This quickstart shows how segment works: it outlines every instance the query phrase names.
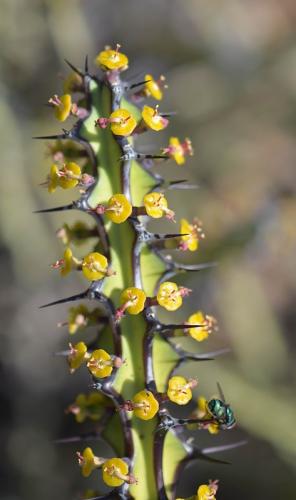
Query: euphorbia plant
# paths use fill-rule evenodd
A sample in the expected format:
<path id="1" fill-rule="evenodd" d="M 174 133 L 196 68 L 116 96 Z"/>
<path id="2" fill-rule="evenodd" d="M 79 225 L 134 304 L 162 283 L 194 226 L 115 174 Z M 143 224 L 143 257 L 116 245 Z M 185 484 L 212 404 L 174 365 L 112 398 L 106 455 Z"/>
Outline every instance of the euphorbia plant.
<path id="1" fill-rule="evenodd" d="M 186 379 L 182 373 L 183 361 L 211 359 L 220 352 L 199 355 L 185 351 L 171 339 L 176 336 L 189 335 L 198 342 L 204 341 L 218 326 L 213 317 L 199 310 L 195 311 L 181 324 L 164 324 L 157 318 L 160 307 L 172 312 L 180 308 L 187 295 L 195 292 L 174 283 L 174 275 L 186 271 L 200 271 L 209 265 L 186 265 L 176 262 L 162 250 L 197 251 L 204 234 L 200 220 L 181 219 L 179 229 L 167 234 L 153 233 L 146 228 L 150 219 L 163 217 L 175 222 L 176 217 L 165 196 L 165 188 L 177 188 L 181 185 L 178 181 L 166 183 L 153 169 L 154 162 L 174 161 L 183 166 L 187 155 L 194 154 L 190 139 L 171 138 L 161 151 L 147 155 L 138 152 L 135 145 L 137 137 L 146 131 L 155 133 L 169 126 L 170 114 L 146 104 L 140 108 L 143 99 L 154 98 L 161 101 L 164 88 L 164 76 L 156 80 L 148 73 L 141 82 L 128 82 L 121 75 L 128 66 L 128 59 L 117 46 L 115 50 L 106 47 L 95 59 L 101 71 L 100 76 L 89 73 L 87 61 L 84 72 L 69 64 L 73 71 L 65 81 L 63 95 L 48 99 L 57 119 L 63 123 L 70 115 L 78 118 L 72 129 L 46 138 L 54 141 L 50 147 L 53 161 L 46 183 L 50 194 L 59 188 L 68 189 L 79 188 L 80 195 L 69 205 L 40 211 L 45 212 L 75 210 L 89 214 L 90 224 L 78 222 L 71 226 L 66 224 L 56 232 L 65 246 L 64 255 L 51 266 L 65 276 L 72 271 L 80 271 L 88 283 L 85 291 L 45 306 L 88 299 L 96 305 L 93 309 L 81 303 L 70 307 L 68 319 L 58 326 L 67 326 L 70 334 L 94 325 L 98 332 L 95 340 L 90 346 L 83 342 L 69 343 L 69 349 L 65 351 L 71 374 L 81 367 L 90 373 L 92 389 L 87 388 L 69 406 L 67 411 L 75 416 L 78 423 L 91 418 L 101 436 L 113 447 L 114 457 L 97 456 L 95 443 L 77 451 L 78 463 L 85 478 L 99 469 L 105 483 L 112 489 L 110 494 L 94 498 L 134 498 L 139 500 L 174 499 L 180 468 L 192 459 L 219 460 L 209 457 L 210 449 L 200 449 L 186 441 L 183 434 L 184 429 L 207 429 L 212 433 L 232 427 L 235 422 L 232 412 L 223 399 L 211 399 L 208 406 L 206 398 L 200 397 L 198 408 L 185 419 L 175 418 L 168 409 L 172 403 L 185 406 L 193 397 L 192 391 L 198 384 L 196 377 Z M 195 497 L 200 500 L 215 499 L 217 480 L 206 485 L 201 477 Z M 92 242 L 92 252 L 77 257 L 80 242 Z M 221 451 L 226 447 L 216 447 L 212 451 Z"/>

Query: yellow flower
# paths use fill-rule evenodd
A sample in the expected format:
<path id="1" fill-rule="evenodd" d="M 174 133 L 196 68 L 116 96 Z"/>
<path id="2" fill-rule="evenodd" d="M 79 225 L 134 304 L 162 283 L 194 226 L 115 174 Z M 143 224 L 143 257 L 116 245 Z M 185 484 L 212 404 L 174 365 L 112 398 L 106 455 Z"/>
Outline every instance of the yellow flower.
<path id="1" fill-rule="evenodd" d="M 74 162 L 71 162 L 64 164 L 62 168 L 59 170 L 58 174 L 59 180 L 58 184 L 61 188 L 66 189 L 70 189 L 76 187 L 79 182 L 81 178 L 81 169 L 78 164 Z"/>
<path id="2" fill-rule="evenodd" d="M 97 350 L 93 351 L 87 364 L 88 369 L 95 377 L 100 378 L 105 378 L 111 375 L 113 368 L 113 362 L 111 357 L 106 351 L 102 349 Z"/>
<path id="3" fill-rule="evenodd" d="M 79 328 L 85 327 L 87 325 L 89 312 L 88 308 L 85 305 L 81 304 L 80 305 L 76 307 L 72 307 L 69 309 L 68 320 L 68 329 L 70 334 L 75 334 Z"/>
<path id="4" fill-rule="evenodd" d="M 70 273 L 72 269 L 74 261 L 73 260 L 73 255 L 71 250 L 68 246 L 64 251 L 63 258 L 58 260 L 50 266 L 52 267 L 50 268 L 56 269 L 60 269 L 60 273 L 63 277 Z"/>
<path id="5" fill-rule="evenodd" d="M 71 113 L 72 106 L 72 102 L 71 95 L 67 93 L 61 96 L 55 95 L 51 98 L 49 99 L 48 103 L 54 107 L 54 112 L 55 116 L 59 121 L 64 122 L 68 117 Z"/>
<path id="6" fill-rule="evenodd" d="M 83 342 L 79 342 L 73 346 L 71 343 L 69 343 L 70 353 L 68 356 L 68 361 L 70 369 L 70 373 L 72 373 L 77 369 L 85 362 L 86 362 L 88 358 L 87 351 L 87 347 L 85 343 Z"/>
<path id="7" fill-rule="evenodd" d="M 214 481 L 210 481 L 208 485 L 204 484 L 200 485 L 197 490 L 196 495 L 196 500 L 216 500 L 216 496 L 215 496 L 218 489 L 218 481 L 216 480 Z"/>
<path id="8" fill-rule="evenodd" d="M 197 414 L 197 418 L 207 420 L 212 419 L 212 415 L 209 413 L 207 405 L 207 401 L 205 397 L 203 396 L 199 396 L 197 402 L 198 406 L 196 414 Z M 219 424 L 214 422 L 209 424 L 208 425 L 207 423 L 206 428 L 210 434 L 217 434 L 219 431 Z"/>
<path id="9" fill-rule="evenodd" d="M 186 330 L 191 337 L 197 341 L 200 342 L 208 338 L 209 334 L 218 329 L 216 319 L 212 316 L 208 315 L 204 315 L 200 310 L 190 316 L 186 322 L 186 326 L 189 326 Z M 202 326 L 196 327 L 190 328 L 190 322 L 192 324 L 198 324 Z"/>
<path id="10" fill-rule="evenodd" d="M 56 235 L 61 240 L 64 245 L 69 245 L 72 241 L 76 245 L 83 244 L 85 239 L 91 237 L 97 236 L 96 228 L 90 228 L 85 222 L 81 221 L 77 221 L 71 226 L 65 223 L 61 228 L 57 230 Z"/>
<path id="11" fill-rule="evenodd" d="M 182 297 L 187 295 L 191 291 L 184 287 L 178 287 L 177 283 L 171 282 L 165 282 L 160 285 L 157 295 L 157 301 L 159 305 L 163 307 L 169 311 L 174 311 L 181 307 L 183 301 Z"/>
<path id="12" fill-rule="evenodd" d="M 70 334 L 75 334 L 79 328 L 83 328 L 90 325 L 94 325 L 98 323 L 102 316 L 100 309 L 96 308 L 91 311 L 83 304 L 78 305 L 69 309 L 68 317 L 68 321 L 64 322 L 58 323 L 58 327 L 68 326 L 68 330 Z"/>
<path id="13" fill-rule="evenodd" d="M 82 78 L 79 74 L 74 71 L 73 71 L 66 77 L 63 83 L 63 89 L 65 94 L 68 94 L 82 90 L 83 82 Z"/>
<path id="14" fill-rule="evenodd" d="M 47 152 L 46 156 L 52 157 L 55 162 L 64 162 L 66 157 L 67 160 L 71 160 L 77 158 L 81 156 L 81 146 L 77 143 L 75 143 L 69 139 L 58 139 L 53 141 L 47 145 Z"/>
<path id="15" fill-rule="evenodd" d="M 129 287 L 122 292 L 120 297 L 120 301 L 122 305 L 116 312 L 116 319 L 119 320 L 124 314 L 126 310 L 129 314 L 136 315 L 143 311 L 144 307 L 145 307 L 146 295 L 143 290 L 135 287 Z"/>
<path id="16" fill-rule="evenodd" d="M 64 252 L 64 256 L 63 257 L 64 263 L 60 270 L 60 273 L 63 277 L 67 275 L 71 272 L 72 268 L 72 252 L 70 248 L 68 247 L 67 247 Z"/>
<path id="17" fill-rule="evenodd" d="M 133 484 L 137 482 L 133 475 L 128 474 L 128 466 L 125 461 L 119 458 L 112 458 L 105 461 L 102 468 L 103 475 L 102 473 L 103 480 L 108 486 L 113 487 L 119 487 L 125 482 L 129 484 Z"/>
<path id="18" fill-rule="evenodd" d="M 114 135 L 123 136 L 127 136 L 131 135 L 135 128 L 137 124 L 135 119 L 130 112 L 125 109 L 120 108 L 115 111 L 111 114 L 109 119 L 111 124 L 111 130 Z"/>
<path id="19" fill-rule="evenodd" d="M 121 136 L 127 136 L 131 135 L 135 128 L 137 124 L 135 119 L 127 109 L 120 108 L 111 113 L 110 118 L 101 117 L 95 121 L 95 126 L 105 129 L 109 124 L 114 135 Z"/>
<path id="20" fill-rule="evenodd" d="M 104 462 L 105 460 L 94 455 L 92 450 L 90 447 L 86 447 L 81 455 L 80 451 L 76 453 L 77 455 L 79 465 L 81 468 L 83 477 L 88 477 L 96 468 L 100 468 Z"/>
<path id="21" fill-rule="evenodd" d="M 145 77 L 145 81 L 144 92 L 147 97 L 152 97 L 156 99 L 157 100 L 161 100 L 163 96 L 162 87 L 163 89 L 164 85 L 165 77 L 161 75 L 158 81 L 155 80 L 151 74 L 146 74 Z"/>
<path id="22" fill-rule="evenodd" d="M 57 262 L 52 266 L 60 268 L 60 275 L 64 277 L 70 273 L 72 269 L 72 259 L 73 255 L 71 249 L 67 247 L 64 252 L 63 257 L 64 258 Z"/>
<path id="23" fill-rule="evenodd" d="M 151 391 L 142 390 L 135 395 L 132 399 L 133 413 L 139 418 L 143 420 L 150 420 L 155 416 L 159 409 L 159 403 Z"/>
<path id="24" fill-rule="evenodd" d="M 163 116 L 161 116 L 158 112 L 158 105 L 154 108 L 153 108 L 146 105 L 143 108 L 142 113 L 142 117 L 147 127 L 155 131 L 159 131 L 167 127 L 169 123 L 169 120 Z"/>
<path id="25" fill-rule="evenodd" d="M 50 170 L 50 172 L 48 176 L 47 187 L 48 185 L 48 191 L 49 193 L 53 193 L 56 189 L 59 184 L 59 174 L 58 176 L 59 171 L 58 167 L 56 164 L 52 164 Z"/>
<path id="26" fill-rule="evenodd" d="M 186 138 L 184 142 L 180 144 L 180 140 L 176 137 L 171 137 L 169 143 L 167 147 L 163 149 L 163 153 L 167 153 L 171 158 L 175 160 L 178 165 L 183 165 L 185 162 L 185 155 L 187 154 L 191 156 L 193 155 L 193 151 L 190 139 Z"/>
<path id="27" fill-rule="evenodd" d="M 105 276 L 110 275 L 110 271 L 108 269 L 108 262 L 106 257 L 101 254 L 97 252 L 92 252 L 86 256 L 83 260 L 82 265 L 82 271 L 85 278 L 91 281 L 98 280 L 104 278 Z"/>
<path id="28" fill-rule="evenodd" d="M 164 216 L 169 219 L 174 220 L 174 212 L 168 208 L 168 203 L 163 193 L 157 192 L 151 192 L 144 196 L 143 202 L 147 213 L 150 217 L 155 218 L 160 218 Z"/>
<path id="29" fill-rule="evenodd" d="M 202 223 L 198 219 L 194 219 L 193 224 L 191 224 L 185 219 L 181 219 L 180 233 L 185 235 L 181 237 L 181 242 L 179 246 L 181 250 L 185 250 L 196 251 L 198 248 L 200 239 L 204 239 L 205 235 L 202 228 Z"/>
<path id="30" fill-rule="evenodd" d="M 108 201 L 108 206 L 105 210 L 107 217 L 113 222 L 118 224 L 123 222 L 131 215 L 132 211 L 132 206 L 124 194 L 114 194 Z"/>
<path id="31" fill-rule="evenodd" d="M 64 189 L 69 189 L 73 188 L 80 182 L 81 178 L 81 171 L 80 166 L 73 162 L 68 162 L 70 163 L 65 163 L 60 170 L 56 164 L 52 164 L 48 178 L 47 183 L 48 187 L 48 191 L 51 193 L 55 191 L 58 186 Z"/>
<path id="32" fill-rule="evenodd" d="M 95 61 L 97 65 L 102 67 L 102 69 L 107 70 L 117 70 L 122 71 L 128 68 L 128 59 L 125 54 L 118 52 L 121 46 L 117 43 L 115 51 L 108 47 L 106 47 L 104 51 L 100 52 L 96 58 Z"/>
<path id="33" fill-rule="evenodd" d="M 108 405 L 108 399 L 102 394 L 98 392 L 92 392 L 88 394 L 79 394 L 76 398 L 74 403 L 70 405 L 67 409 L 67 413 L 71 413 L 74 415 L 77 422 L 80 423 L 84 422 L 88 418 L 94 421 L 96 421 L 100 419 L 106 406 Z"/>
<path id="34" fill-rule="evenodd" d="M 197 381 L 193 379 L 186 380 L 183 376 L 174 376 L 169 379 L 168 386 L 167 394 L 170 400 L 175 403 L 179 405 L 186 405 L 192 398 L 192 393 L 191 389 L 197 385 Z"/>

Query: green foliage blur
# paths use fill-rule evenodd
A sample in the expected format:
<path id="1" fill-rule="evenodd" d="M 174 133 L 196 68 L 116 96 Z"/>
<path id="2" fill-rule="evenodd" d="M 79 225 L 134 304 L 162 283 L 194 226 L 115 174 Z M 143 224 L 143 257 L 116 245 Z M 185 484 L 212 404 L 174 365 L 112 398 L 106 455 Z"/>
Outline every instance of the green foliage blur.
<path id="1" fill-rule="evenodd" d="M 2 349 L 1 434 L 2 449 L 1 498 L 5 500 L 59 500 L 78 499 L 88 487 L 96 488 L 96 477 L 83 481 L 73 455 L 82 445 L 55 445 L 53 439 L 75 433 L 73 418 L 64 414 L 64 408 L 73 401 L 78 391 L 88 391 L 89 378 L 86 373 L 69 376 L 66 362 L 51 353 L 68 348 L 69 337 L 66 331 L 56 327 L 56 323 L 65 319 L 67 307 L 38 311 L 40 304 L 86 289 L 86 282 L 74 275 L 63 280 L 48 266 L 60 257 L 62 249 L 54 234 L 63 222 L 75 220 L 74 214 L 32 215 L 33 210 L 63 204 L 76 198 L 74 192 L 50 195 L 39 184 L 45 180 L 51 161 L 46 152 L 46 143 L 31 140 L 31 136 L 58 133 L 62 128 L 46 105 L 49 96 L 62 91 L 62 77 L 68 74 L 64 58 L 83 68 L 86 53 L 94 72 L 94 56 L 107 44 L 121 43 L 131 62 L 126 77 L 135 83 L 147 72 L 166 75 L 169 87 L 160 110 L 177 111 L 166 133 L 148 135 L 142 140 L 145 151 L 157 152 L 171 136 L 191 137 L 196 155 L 182 168 L 169 162 L 156 167 L 168 179 L 185 178 L 200 185 L 197 191 L 169 191 L 170 205 L 180 218 L 198 216 L 204 223 L 206 238 L 198 254 L 174 256 L 189 263 L 217 261 L 219 266 L 209 271 L 177 279 L 194 289 L 194 294 L 173 318 L 182 322 L 199 307 L 219 318 L 220 331 L 201 346 L 187 340 L 187 347 L 202 352 L 229 345 L 231 352 L 213 362 L 192 364 L 182 372 L 199 378 L 197 393 L 210 397 L 217 392 L 216 381 L 220 383 L 238 418 L 239 428 L 215 437 L 204 432 L 194 433 L 195 442 L 210 446 L 247 438 L 249 445 L 222 455 L 232 466 L 194 462 L 183 474 L 178 492 L 182 496 L 192 495 L 198 484 L 211 479 L 220 479 L 219 500 L 295 500 L 296 487 L 291 477 L 295 466 L 296 434 L 295 367 L 296 231 L 295 169 L 296 73 L 295 0 L 285 0 L 2 0 L 0 24 L 1 68 L 0 96 L 1 132 L 0 261 L 1 271 Z M 172 227 L 167 221 L 162 228 L 171 231 Z"/>

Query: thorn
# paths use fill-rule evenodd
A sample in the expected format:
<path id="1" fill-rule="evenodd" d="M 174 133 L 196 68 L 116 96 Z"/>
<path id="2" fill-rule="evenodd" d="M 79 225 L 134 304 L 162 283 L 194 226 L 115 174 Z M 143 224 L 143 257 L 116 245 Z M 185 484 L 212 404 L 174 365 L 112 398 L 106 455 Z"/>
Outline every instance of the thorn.
<path id="1" fill-rule="evenodd" d="M 198 355 L 194 356 L 194 355 L 191 356 L 186 354 L 183 358 L 182 360 L 181 358 L 181 363 L 185 361 L 185 360 L 196 361 L 214 361 L 215 358 L 214 357 L 210 357 L 207 355 Z"/>
<path id="2" fill-rule="evenodd" d="M 175 418 L 175 426 L 184 426 L 194 424 L 201 424 L 199 423 L 208 424 L 213 423 L 214 420 L 212 418 L 210 419 L 191 418 Z"/>
<path id="3" fill-rule="evenodd" d="M 184 190 L 193 189 L 197 189 L 200 187 L 196 184 L 190 184 L 185 178 L 184 180 L 180 180 L 170 181 L 168 186 L 167 189 L 177 189 Z"/>
<path id="4" fill-rule="evenodd" d="M 66 210 L 70 210 L 74 208 L 74 204 L 73 203 L 68 205 L 51 208 L 38 210 L 37 211 L 33 211 L 33 213 L 46 213 L 57 212 Z"/>
<path id="5" fill-rule="evenodd" d="M 141 81 L 137 83 L 130 85 L 128 89 L 130 90 L 137 87 L 141 86 L 150 81 L 153 81 L 151 80 L 144 80 L 142 81 Z"/>
<path id="6" fill-rule="evenodd" d="M 225 465 L 231 465 L 231 462 L 224 460 L 217 459 L 213 457 L 208 456 L 201 453 L 197 456 L 192 458 L 195 459 L 200 459 L 208 462 L 220 464 Z"/>
<path id="7" fill-rule="evenodd" d="M 222 355 L 231 351 L 231 349 L 229 348 L 225 348 L 218 350 L 201 354 L 194 354 L 184 351 L 184 357 L 189 360 L 212 360 L 216 357 L 220 355 Z"/>
<path id="8" fill-rule="evenodd" d="M 89 70 L 88 59 L 88 55 L 86 55 L 85 58 L 85 64 L 84 66 L 85 72 L 87 75 Z"/>
<path id="9" fill-rule="evenodd" d="M 217 262 L 211 262 L 213 263 L 208 263 L 192 265 L 185 264 L 179 263 L 173 263 L 173 268 L 177 269 L 176 270 L 193 272 L 198 271 L 209 268 L 215 267 L 217 266 Z"/>
<path id="10" fill-rule="evenodd" d="M 187 236 L 189 234 L 187 233 L 177 233 L 159 234 L 155 233 L 151 235 L 157 240 L 163 240 L 168 239 L 179 238 L 183 236 Z"/>
<path id="11" fill-rule="evenodd" d="M 230 443 L 232 444 L 218 446 L 212 447 L 210 447 L 202 449 L 202 454 L 206 454 L 205 455 L 212 453 L 218 453 L 222 451 L 229 450 L 246 445 L 248 442 L 247 440 L 243 440 L 235 443 Z"/>
<path id="12" fill-rule="evenodd" d="M 178 329 L 182 329 L 184 330 L 190 328 L 201 327 L 204 325 L 196 324 L 198 325 L 193 324 L 191 325 L 190 323 L 190 326 L 183 323 L 184 324 L 160 324 L 159 328 L 161 329 L 157 331 L 159 331 L 163 332 L 166 331 Z"/>
<path id="13" fill-rule="evenodd" d="M 139 159 L 143 158 L 144 159 L 169 159 L 169 156 L 167 155 L 160 155 L 144 154 L 138 153 L 137 158 Z"/>
<path id="14" fill-rule="evenodd" d="M 53 442 L 55 444 L 60 444 L 71 443 L 78 442 L 82 439 L 81 438 L 80 436 L 74 436 L 66 438 L 62 438 L 54 439 Z"/>
<path id="15" fill-rule="evenodd" d="M 131 159 L 143 160 L 148 159 L 165 159 L 165 160 L 169 158 L 167 155 L 155 155 L 142 153 L 138 153 L 134 151 L 132 152 L 134 153 L 126 153 L 119 157 L 118 160 L 118 161 Z"/>
<path id="16" fill-rule="evenodd" d="M 201 354 L 197 354 L 186 351 L 180 347 L 178 347 L 178 344 L 173 344 L 169 341 L 173 348 L 179 355 L 180 359 L 177 366 L 187 361 L 210 361 L 214 360 L 218 356 L 230 352 L 230 348 L 225 348 L 218 350 Z M 176 328 L 182 329 L 182 325 L 163 325 L 169 327 L 175 327 L 171 329 L 178 329 Z M 194 327 L 198 327 L 203 325 L 191 325 Z M 164 330 L 159 330 L 162 331 Z"/>
<path id="17" fill-rule="evenodd" d="M 88 294 L 88 290 L 86 290 L 86 291 L 79 294 L 75 295 L 65 298 L 54 301 L 43 305 L 38 308 L 41 309 L 56 305 L 65 303 L 79 300 L 87 298 Z"/>
<path id="18" fill-rule="evenodd" d="M 186 179 L 179 179 L 181 180 L 177 180 L 169 181 L 169 185 L 176 184 L 185 183 L 183 182 L 188 182 L 188 180 Z"/>
<path id="19" fill-rule="evenodd" d="M 101 434 L 94 431 L 92 432 L 91 432 L 83 434 L 76 436 L 72 436 L 64 438 L 59 438 L 52 441 L 56 444 L 72 443 L 86 440 L 93 439 L 91 440 L 101 439 Z"/>
<path id="20" fill-rule="evenodd" d="M 83 72 L 76 67 L 66 59 L 64 59 L 67 65 L 75 72 L 80 76 L 83 78 L 85 76 Z"/>
<path id="21" fill-rule="evenodd" d="M 170 112 L 160 113 L 160 116 L 164 117 L 168 117 L 177 115 L 179 113 L 176 111 L 172 111 Z"/>
<path id="22" fill-rule="evenodd" d="M 44 136 L 33 136 L 32 139 L 49 140 L 60 140 L 68 138 L 65 132 L 63 133 L 65 134 L 60 134 Z"/>

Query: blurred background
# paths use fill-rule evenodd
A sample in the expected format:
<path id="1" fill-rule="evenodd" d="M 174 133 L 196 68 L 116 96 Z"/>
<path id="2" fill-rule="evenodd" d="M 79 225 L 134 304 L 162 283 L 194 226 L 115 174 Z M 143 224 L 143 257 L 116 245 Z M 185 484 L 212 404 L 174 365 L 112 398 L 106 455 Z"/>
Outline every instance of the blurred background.
<path id="1" fill-rule="evenodd" d="M 157 75 L 165 73 L 169 87 L 160 110 L 177 111 L 167 132 L 143 139 L 154 150 L 165 146 L 170 134 L 192 138 L 196 155 L 182 168 L 166 163 L 157 169 L 168 179 L 186 178 L 199 185 L 198 191 L 169 191 L 169 200 L 179 217 L 197 215 L 204 223 L 206 238 L 198 254 L 176 256 L 187 262 L 219 261 L 217 268 L 178 280 L 196 292 L 174 319 L 182 321 L 195 309 L 200 307 L 219 318 L 220 332 L 198 348 L 201 352 L 228 345 L 232 351 L 218 361 L 191 365 L 186 371 L 200 379 L 200 393 L 210 398 L 216 391 L 216 380 L 220 382 L 239 422 L 238 428 L 215 437 L 205 432 L 195 432 L 194 440 L 207 446 L 247 439 L 248 446 L 218 456 L 232 462 L 231 467 L 195 462 L 184 472 L 178 492 L 180 496 L 193 495 L 198 482 L 220 478 L 220 488 L 216 498 L 223 500 L 295 499 L 296 402 L 295 397 L 295 318 L 296 279 L 295 266 L 296 236 L 295 164 L 296 86 L 295 0 L 96 0 L 2 0 L 0 21 L 1 75 L 0 91 L 2 178 L 0 202 L 1 331 L 1 499 L 72 500 L 88 487 L 95 487 L 95 480 L 81 480 L 73 455 L 77 446 L 56 446 L 52 439 L 74 432 L 73 418 L 64 414 L 64 409 L 89 382 L 86 372 L 69 377 L 66 364 L 51 353 L 65 348 L 69 340 L 67 333 L 55 326 L 66 317 L 66 307 L 38 311 L 39 305 L 86 288 L 75 274 L 64 280 L 48 266 L 61 255 L 62 248 L 53 234 L 63 222 L 72 220 L 72 214 L 52 216 L 33 215 L 32 210 L 66 203 L 76 196 L 63 193 L 51 196 L 38 185 L 45 180 L 50 165 L 45 143 L 30 140 L 32 136 L 59 133 L 60 127 L 45 104 L 51 95 L 61 92 L 62 82 L 57 76 L 68 73 L 64 58 L 81 67 L 87 53 L 91 62 L 104 45 L 119 42 L 131 61 L 126 77 L 135 82 L 147 71 Z"/>

